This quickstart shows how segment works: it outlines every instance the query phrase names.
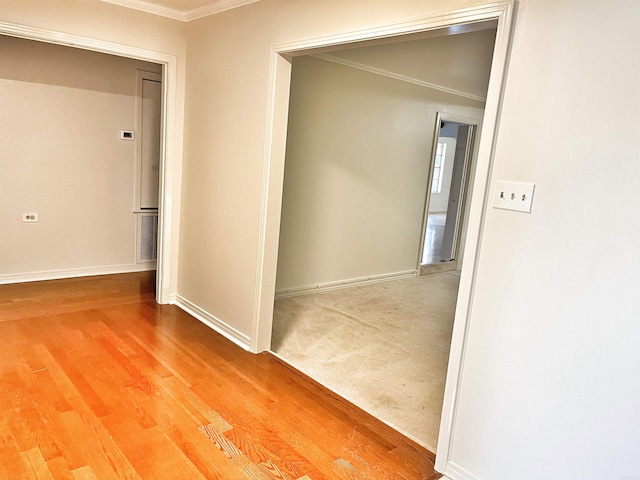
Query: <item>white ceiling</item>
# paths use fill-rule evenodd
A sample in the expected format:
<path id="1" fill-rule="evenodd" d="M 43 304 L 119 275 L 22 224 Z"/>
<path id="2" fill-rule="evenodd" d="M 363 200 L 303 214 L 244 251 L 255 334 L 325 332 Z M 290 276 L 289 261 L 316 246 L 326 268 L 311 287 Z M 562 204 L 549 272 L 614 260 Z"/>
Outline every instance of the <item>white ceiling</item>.
<path id="1" fill-rule="evenodd" d="M 261 0 L 101 0 L 105 2 L 118 5 L 129 8 L 186 22 L 224 11 L 239 7 L 256 2 Z"/>

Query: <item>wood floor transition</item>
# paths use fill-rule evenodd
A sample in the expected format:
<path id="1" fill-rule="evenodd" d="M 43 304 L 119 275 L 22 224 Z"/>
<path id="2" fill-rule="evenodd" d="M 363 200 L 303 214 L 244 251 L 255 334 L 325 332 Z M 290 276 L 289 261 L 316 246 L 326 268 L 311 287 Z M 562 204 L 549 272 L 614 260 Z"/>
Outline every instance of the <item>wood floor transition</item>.
<path id="1" fill-rule="evenodd" d="M 204 479 L 408 479 L 436 480 L 441 476 L 433 471 L 434 455 L 269 354 L 253 355 L 241 349 L 176 307 L 155 305 L 151 272 L 0 286 L 0 479 Z"/>

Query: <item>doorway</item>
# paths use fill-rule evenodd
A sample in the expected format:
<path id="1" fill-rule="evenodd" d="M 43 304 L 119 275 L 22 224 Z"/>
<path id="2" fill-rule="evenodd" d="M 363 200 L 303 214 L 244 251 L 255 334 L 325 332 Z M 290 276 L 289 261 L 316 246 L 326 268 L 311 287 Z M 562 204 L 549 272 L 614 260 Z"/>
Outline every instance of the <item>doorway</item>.
<path id="1" fill-rule="evenodd" d="M 486 89 L 495 30 L 489 28 L 472 33 L 350 49 L 319 56 L 299 56 L 294 59 L 290 92 L 289 119 L 281 216 L 272 351 L 290 364 L 423 445 L 435 452 L 459 277 L 456 272 L 416 278 L 416 253 L 419 247 L 430 168 L 428 159 L 435 136 L 425 136 L 422 126 L 431 124 L 443 108 L 479 121 L 484 111 L 484 101 L 395 79 L 365 69 L 365 62 L 380 64 L 382 56 L 405 59 L 402 66 L 428 62 L 423 59 L 430 56 L 448 57 L 453 64 L 484 43 L 483 68 L 469 69 L 465 78 Z M 440 72 L 446 86 L 455 86 L 459 78 L 453 69 L 442 68 Z M 446 164 L 448 177 L 452 176 L 453 159 Z M 442 174 L 437 182 L 440 189 L 445 185 Z M 454 142 L 448 151 L 455 156 Z M 342 369 L 350 364 L 349 375 Z"/>
<path id="2" fill-rule="evenodd" d="M 179 186 L 175 182 L 180 167 L 181 157 L 175 146 L 182 134 L 176 126 L 177 78 L 178 73 L 177 59 L 174 55 L 131 47 L 116 43 L 55 31 L 30 27 L 18 24 L 2 23 L 0 27 L 0 35 L 20 38 L 97 52 L 160 64 L 162 68 L 163 87 L 162 92 L 162 115 L 160 136 L 159 193 L 159 209 L 157 233 L 157 245 L 156 302 L 163 304 L 169 304 L 175 296 L 176 270 L 174 261 L 177 257 L 177 244 L 173 240 L 173 226 L 179 223 L 179 209 L 171 199 L 179 196 Z M 103 273 L 117 273 L 106 269 Z M 50 278 L 44 277 L 39 280 Z"/>
<path id="3" fill-rule="evenodd" d="M 284 169 L 284 163 L 292 61 L 293 57 L 312 53 L 352 42 L 373 41 L 440 29 L 451 33 L 482 21 L 496 22 L 497 30 L 483 123 L 485 128 L 478 147 L 476 177 L 473 181 L 474 202 L 469 205 L 468 236 L 465 247 L 469 260 L 462 270 L 458 304 L 456 309 L 451 351 L 446 383 L 436 465 L 437 470 L 447 473 L 450 457 L 450 443 L 455 417 L 458 381 L 461 376 L 469 311 L 476 271 L 476 261 L 484 215 L 483 200 L 486 194 L 490 168 L 493 155 L 493 144 L 497 131 L 500 105 L 510 44 L 510 35 L 513 18 L 513 2 L 488 4 L 454 12 L 442 12 L 416 22 L 346 33 L 340 35 L 313 39 L 272 46 L 267 138 L 261 214 L 261 227 L 258 248 L 258 276 L 256 284 L 256 299 L 250 349 L 255 352 L 269 350 L 271 343 L 277 262 Z"/>
<path id="4" fill-rule="evenodd" d="M 136 101 L 138 138 L 135 159 L 135 178 L 134 189 L 135 213 L 137 217 L 137 233 L 136 237 L 137 250 L 136 261 L 140 264 L 157 264 L 158 242 L 158 222 L 159 202 L 161 129 L 162 121 L 162 75 L 137 69 L 137 97 Z"/>
<path id="5" fill-rule="evenodd" d="M 461 265 L 460 253 L 463 246 L 462 234 L 465 224 L 465 208 L 469 195 L 469 179 L 475 164 L 473 153 L 475 134 L 478 124 L 456 116 L 438 113 L 436 120 L 436 132 L 430 170 L 428 190 L 426 197 L 424 221 L 418 268 L 421 275 L 438 271 L 460 269 Z"/>

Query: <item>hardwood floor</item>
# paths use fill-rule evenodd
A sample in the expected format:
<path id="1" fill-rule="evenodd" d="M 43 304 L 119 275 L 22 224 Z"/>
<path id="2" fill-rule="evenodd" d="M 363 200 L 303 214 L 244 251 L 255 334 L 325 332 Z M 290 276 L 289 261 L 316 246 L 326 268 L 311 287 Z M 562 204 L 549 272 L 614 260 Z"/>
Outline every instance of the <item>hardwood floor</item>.
<path id="1" fill-rule="evenodd" d="M 449 261 L 450 259 L 445 255 L 443 247 L 444 232 L 446 221 L 446 213 L 436 212 L 428 214 L 427 225 L 421 263 L 423 265 Z"/>
<path id="2" fill-rule="evenodd" d="M 5 479 L 272 479 L 411 479 L 434 480 L 441 476 L 434 472 L 432 454 L 267 353 L 254 355 L 244 351 L 176 307 L 154 304 L 152 273 L 142 273 L 0 286 L 0 478 Z"/>

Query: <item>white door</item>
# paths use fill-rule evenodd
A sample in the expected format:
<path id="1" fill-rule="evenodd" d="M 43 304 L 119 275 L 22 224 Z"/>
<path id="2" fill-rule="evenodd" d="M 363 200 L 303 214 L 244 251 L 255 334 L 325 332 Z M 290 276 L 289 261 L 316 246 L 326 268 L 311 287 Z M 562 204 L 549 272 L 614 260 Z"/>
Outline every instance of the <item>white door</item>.
<path id="1" fill-rule="evenodd" d="M 454 259 L 460 223 L 461 209 L 464 191 L 465 177 L 470 156 L 469 147 L 470 147 L 471 129 L 470 125 L 460 125 L 458 129 L 451 181 L 451 185 L 449 193 L 446 221 L 444 231 L 442 245 L 442 257 L 449 260 Z"/>
<path id="2" fill-rule="evenodd" d="M 140 167 L 140 209 L 158 209 L 159 182 L 160 146 L 162 82 L 143 77 L 142 82 L 142 103 L 140 137 L 141 146 Z"/>

